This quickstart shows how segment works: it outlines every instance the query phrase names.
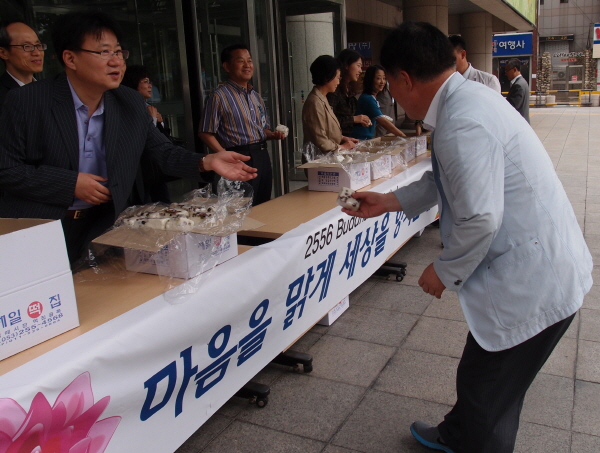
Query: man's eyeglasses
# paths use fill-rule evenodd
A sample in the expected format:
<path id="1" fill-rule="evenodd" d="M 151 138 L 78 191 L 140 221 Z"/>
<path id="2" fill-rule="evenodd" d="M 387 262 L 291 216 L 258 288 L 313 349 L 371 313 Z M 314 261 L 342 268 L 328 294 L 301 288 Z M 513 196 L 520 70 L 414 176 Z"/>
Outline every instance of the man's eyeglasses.
<path id="1" fill-rule="evenodd" d="M 47 48 L 47 44 L 34 44 L 36 45 L 28 44 L 25 44 L 21 45 L 10 45 L 10 47 L 20 47 L 26 52 L 32 52 L 35 50 L 41 51 L 45 51 Z"/>
<path id="2" fill-rule="evenodd" d="M 102 59 L 107 60 L 111 59 L 115 56 L 121 60 L 126 60 L 129 56 L 129 51 L 125 50 L 115 50 L 117 51 L 108 50 L 96 51 L 79 48 L 78 51 L 83 51 L 99 55 Z"/>

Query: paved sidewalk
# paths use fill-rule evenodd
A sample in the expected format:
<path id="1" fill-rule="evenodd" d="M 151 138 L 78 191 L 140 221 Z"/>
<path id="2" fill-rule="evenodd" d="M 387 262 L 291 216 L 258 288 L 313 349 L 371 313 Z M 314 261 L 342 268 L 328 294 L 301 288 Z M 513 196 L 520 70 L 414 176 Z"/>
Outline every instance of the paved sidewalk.
<path id="1" fill-rule="evenodd" d="M 271 385 L 270 403 L 262 410 L 244 400 L 234 397 L 224 406 L 179 449 L 176 453 L 381 453 L 430 452 L 415 441 L 409 433 L 409 424 L 418 418 L 437 424 L 455 401 L 455 372 L 468 330 L 455 293 L 445 291 L 440 301 L 426 294 L 416 285 L 421 272 L 440 252 L 439 229 L 429 226 L 422 237 L 411 239 L 395 258 L 408 263 L 408 276 L 400 283 L 373 277 L 351 294 L 350 309 L 330 327 L 315 326 L 293 348 L 313 354 L 314 370 L 311 374 L 298 374 L 285 367 L 270 365 L 258 375 L 257 381 Z M 521 453 L 600 453 L 600 255 L 600 108 L 570 108 L 531 109 L 532 125 L 545 145 L 572 203 L 596 263 L 594 274 L 594 287 L 584 302 L 584 306 L 533 384 L 525 400 L 516 450 Z"/>

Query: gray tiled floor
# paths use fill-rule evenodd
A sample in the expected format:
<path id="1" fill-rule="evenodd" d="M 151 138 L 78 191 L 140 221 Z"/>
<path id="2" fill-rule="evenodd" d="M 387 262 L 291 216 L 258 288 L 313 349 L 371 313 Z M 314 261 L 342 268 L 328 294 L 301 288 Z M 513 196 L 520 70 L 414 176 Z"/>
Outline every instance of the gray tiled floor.
<path id="1" fill-rule="evenodd" d="M 316 326 L 301 339 L 294 348 L 314 355 L 314 371 L 309 374 L 296 374 L 281 366 L 269 366 L 259 374 L 257 380 L 271 385 L 270 402 L 263 410 L 244 401 L 234 397 L 180 448 L 177 453 L 370 453 L 405 452 L 424 453 L 428 451 L 412 439 L 407 426 L 416 419 L 438 422 L 455 401 L 454 379 L 467 328 L 455 293 L 446 291 L 440 301 L 423 293 L 417 285 L 419 275 L 440 251 L 439 230 L 429 226 L 421 238 L 413 238 L 395 257 L 408 263 L 408 276 L 400 283 L 371 278 L 351 295 L 350 309 L 331 327 Z M 584 307 L 533 384 L 525 400 L 516 450 L 520 453 L 600 453 L 600 266 L 595 269 L 595 285 L 586 298 Z M 554 108 L 531 110 L 532 125 L 544 143 L 569 196 L 596 262 L 600 261 L 600 108 Z"/>

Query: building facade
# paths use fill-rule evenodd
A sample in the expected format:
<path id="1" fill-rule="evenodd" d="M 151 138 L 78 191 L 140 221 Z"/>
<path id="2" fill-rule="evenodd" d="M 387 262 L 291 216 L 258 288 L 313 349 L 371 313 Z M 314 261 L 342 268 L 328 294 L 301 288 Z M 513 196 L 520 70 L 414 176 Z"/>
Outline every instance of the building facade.
<path id="1" fill-rule="evenodd" d="M 595 71 L 595 61 L 593 71 L 594 75 L 593 80 L 586 73 L 586 67 L 592 62 L 588 59 L 586 64 L 586 53 L 589 53 L 593 43 L 594 23 L 600 21 L 600 0 L 540 0 L 540 11 L 538 24 L 540 56 L 547 52 L 551 61 L 550 78 L 550 90 L 574 90 L 596 88 Z"/>

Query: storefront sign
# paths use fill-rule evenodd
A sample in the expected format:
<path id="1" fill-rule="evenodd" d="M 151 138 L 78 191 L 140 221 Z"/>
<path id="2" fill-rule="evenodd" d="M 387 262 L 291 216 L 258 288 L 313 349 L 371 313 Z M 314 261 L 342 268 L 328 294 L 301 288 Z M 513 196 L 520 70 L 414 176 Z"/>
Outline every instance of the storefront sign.
<path id="1" fill-rule="evenodd" d="M 371 42 L 353 42 L 348 44 L 348 48 L 357 52 L 361 55 L 363 64 L 362 66 L 364 72 L 369 66 L 373 64 L 372 55 L 372 51 Z"/>
<path id="2" fill-rule="evenodd" d="M 532 37 L 532 33 L 518 33 L 514 34 L 499 34 L 493 36 L 493 57 L 508 56 L 514 56 L 531 55 L 533 47 L 532 44 L 533 40 Z"/>
<path id="3" fill-rule="evenodd" d="M 348 43 L 348 48 L 357 52 L 364 58 L 372 58 L 372 53 L 371 42 L 351 42 L 353 43 Z"/>
<path id="4" fill-rule="evenodd" d="M 274 241 L 252 249 L 237 257 L 216 267 L 202 282 L 198 291 L 173 297 L 179 286 L 89 331 L 0 377 L 0 404 L 4 409 L 0 432 L 2 451 L 36 451 L 42 435 L 61 447 L 59 451 L 107 453 L 137 452 L 172 453 L 246 383 L 378 269 L 397 248 L 435 219 L 437 211 L 435 207 L 414 218 L 407 218 L 402 212 L 390 213 L 371 219 L 352 218 L 334 206 L 330 211 L 296 228 Z M 425 160 L 374 188 L 377 192 L 387 193 L 418 179 L 431 167 L 430 160 Z"/>
<path id="5" fill-rule="evenodd" d="M 582 52 L 560 52 L 552 54 L 552 57 L 557 58 L 571 58 L 584 57 L 586 53 Z"/>
<path id="6" fill-rule="evenodd" d="M 600 58 L 600 23 L 595 23 L 594 28 L 593 54 L 593 58 Z"/>
<path id="7" fill-rule="evenodd" d="M 544 36 L 540 36 L 539 38 L 539 42 L 546 42 L 567 41 L 574 41 L 574 34 L 569 34 L 565 35 L 560 35 Z"/>

